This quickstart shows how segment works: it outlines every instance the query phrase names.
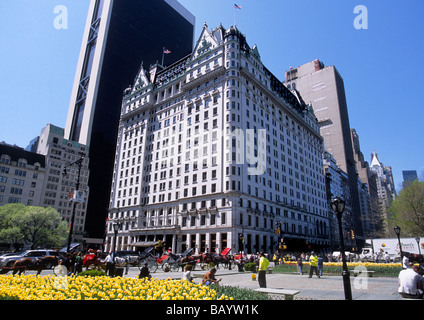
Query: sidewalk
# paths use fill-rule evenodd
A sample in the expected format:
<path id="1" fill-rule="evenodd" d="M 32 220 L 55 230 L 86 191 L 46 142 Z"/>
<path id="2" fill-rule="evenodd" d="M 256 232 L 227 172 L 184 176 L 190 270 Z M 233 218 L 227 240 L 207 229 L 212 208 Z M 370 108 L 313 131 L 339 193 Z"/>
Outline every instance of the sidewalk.
<path id="1" fill-rule="evenodd" d="M 301 291 L 295 296 L 294 300 L 344 300 L 344 292 L 342 275 L 324 274 L 320 279 L 315 276 L 309 279 L 307 274 L 301 275 L 297 273 L 273 273 L 266 275 L 267 285 L 268 288 L 280 288 Z M 401 296 L 397 293 L 398 283 L 397 277 L 356 277 L 350 276 L 353 300 L 402 300 Z M 227 285 L 236 287 L 252 289 L 259 288 L 258 282 L 250 280 L 252 273 L 248 272 L 238 272 L 237 268 L 232 270 L 222 269 L 217 269 L 216 278 L 222 278 L 221 285 Z M 159 267 L 156 272 L 151 274 L 153 278 L 164 279 L 181 279 L 182 272 L 165 272 Z M 194 282 L 199 284 L 207 270 L 200 270 L 198 266 L 195 271 L 192 272 L 195 277 Z M 138 267 L 130 267 L 128 274 L 123 276 L 133 278 L 138 277 L 139 271 Z M 52 270 L 43 270 L 42 275 L 52 274 Z M 30 271 L 29 274 L 33 274 L 36 272 Z"/>
<path id="2" fill-rule="evenodd" d="M 320 279 L 314 275 L 311 279 L 306 275 L 300 275 L 297 273 L 289 273 L 279 274 L 273 273 L 266 276 L 268 288 L 281 288 L 301 291 L 295 296 L 295 300 L 304 300 L 308 299 L 317 300 L 344 300 L 344 291 L 342 275 L 324 274 Z M 401 296 L 397 293 L 398 281 L 397 277 L 350 277 L 353 300 L 402 300 Z M 259 288 L 258 282 L 251 280 L 251 272 L 239 272 L 236 270 L 231 270 L 219 269 L 216 274 L 216 278 L 222 278 L 221 284 L 244 288 L 252 289 Z M 155 278 L 162 279 L 172 278 L 177 279 L 181 277 L 182 272 L 170 272 L 166 273 L 159 270 L 155 273 L 151 275 Z M 196 276 L 194 283 L 200 283 L 203 276 L 206 271 L 197 270 L 192 273 Z"/>

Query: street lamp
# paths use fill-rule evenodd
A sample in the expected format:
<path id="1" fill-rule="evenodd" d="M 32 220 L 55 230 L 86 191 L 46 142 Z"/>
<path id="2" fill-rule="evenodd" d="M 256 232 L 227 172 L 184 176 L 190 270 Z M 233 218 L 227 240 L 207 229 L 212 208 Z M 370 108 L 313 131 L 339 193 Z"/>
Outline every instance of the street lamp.
<path id="1" fill-rule="evenodd" d="M 414 239 L 416 240 L 419 251 L 420 256 L 421 254 L 420 243 L 420 239 L 421 238 L 417 237 Z"/>
<path id="2" fill-rule="evenodd" d="M 400 250 L 401 260 L 402 266 L 403 268 L 403 254 L 401 242 L 400 237 L 401 228 L 399 226 L 395 226 L 394 229 L 395 234 L 397 235 L 399 248 Z"/>
<path id="3" fill-rule="evenodd" d="M 115 255 L 116 247 L 116 245 L 117 235 L 120 229 L 121 229 L 122 223 L 118 222 L 119 223 L 114 223 L 113 225 L 114 235 L 113 248 L 112 252 L 113 250 L 113 255 Z"/>
<path id="4" fill-rule="evenodd" d="M 116 245 L 117 235 L 120 230 L 121 230 L 122 224 L 121 222 L 117 222 L 112 225 L 113 227 L 114 233 L 113 248 L 112 252 L 113 252 L 112 258 L 113 256 L 112 266 L 113 264 L 113 276 L 117 275 L 115 273 L 116 268 L 115 267 L 115 261 Z"/>
<path id="5" fill-rule="evenodd" d="M 80 186 L 80 176 L 81 172 L 82 164 L 84 157 L 81 157 L 81 158 L 65 166 L 64 167 L 62 174 L 65 175 L 67 174 L 67 168 L 71 166 L 76 165 L 78 166 L 78 172 L 76 185 L 75 190 L 75 194 L 77 192 Z M 73 233 L 73 228 L 75 217 L 77 200 L 74 193 L 74 195 L 73 206 L 71 220 L 69 228 L 69 232 L 67 249 L 67 253 L 71 252 L 70 251 L 71 244 Z"/>
<path id="6" fill-rule="evenodd" d="M 331 206 L 336 215 L 338 221 L 338 225 L 340 241 L 341 250 L 342 258 L 342 266 L 343 270 L 342 273 L 345 296 L 345 300 L 352 300 L 352 296 L 350 280 L 350 274 L 348 270 L 344 248 L 343 230 L 342 225 L 342 215 L 345 208 L 345 201 L 339 197 L 335 197 L 331 202 Z"/>

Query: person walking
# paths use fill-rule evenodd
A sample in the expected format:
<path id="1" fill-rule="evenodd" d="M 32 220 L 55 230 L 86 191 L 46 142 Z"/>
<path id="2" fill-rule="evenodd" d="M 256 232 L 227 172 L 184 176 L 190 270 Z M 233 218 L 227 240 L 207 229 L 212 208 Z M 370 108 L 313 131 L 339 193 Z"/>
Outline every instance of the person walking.
<path id="1" fill-rule="evenodd" d="M 263 252 L 260 252 L 259 255 L 260 259 L 259 260 L 258 279 L 259 285 L 261 288 L 266 288 L 266 272 L 269 265 L 270 264 L 268 259 L 265 256 Z"/>
<path id="2" fill-rule="evenodd" d="M 324 259 L 320 253 L 318 256 L 317 266 L 318 268 L 318 273 L 321 278 L 323 271 L 323 265 Z"/>
<path id="3" fill-rule="evenodd" d="M 297 260 L 297 264 L 298 270 L 301 276 L 302 274 L 303 276 L 303 263 L 302 258 L 299 257 Z"/>
<path id="4" fill-rule="evenodd" d="M 114 276 L 114 268 L 113 253 L 111 252 L 110 251 L 105 260 L 106 264 L 106 268 L 105 270 L 108 275 L 112 277 Z"/>
<path id="5" fill-rule="evenodd" d="M 317 268 L 318 262 L 318 258 L 315 254 L 313 250 L 309 258 L 310 265 L 309 278 L 312 278 L 312 275 L 315 270 L 315 272 L 318 278 L 320 278 L 320 275 L 318 273 L 318 266 Z"/>

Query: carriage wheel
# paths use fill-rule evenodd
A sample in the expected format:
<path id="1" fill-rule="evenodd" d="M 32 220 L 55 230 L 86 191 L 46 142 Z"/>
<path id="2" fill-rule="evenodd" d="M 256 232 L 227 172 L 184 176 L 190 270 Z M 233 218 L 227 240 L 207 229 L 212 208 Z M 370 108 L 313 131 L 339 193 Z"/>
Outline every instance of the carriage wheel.
<path id="1" fill-rule="evenodd" d="M 158 264 L 155 258 L 151 258 L 151 257 L 146 260 L 149 270 L 153 273 L 156 272 L 157 268 L 158 268 Z"/>
<path id="2" fill-rule="evenodd" d="M 162 263 L 162 270 L 165 272 L 169 272 L 170 270 L 170 264 L 168 263 Z"/>

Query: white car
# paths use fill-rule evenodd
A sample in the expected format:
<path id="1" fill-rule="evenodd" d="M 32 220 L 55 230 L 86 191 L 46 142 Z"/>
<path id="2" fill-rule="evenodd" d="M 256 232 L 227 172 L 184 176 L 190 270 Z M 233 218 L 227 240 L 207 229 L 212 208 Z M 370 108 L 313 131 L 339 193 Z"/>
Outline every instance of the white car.
<path id="1" fill-rule="evenodd" d="M 20 259 L 25 258 L 29 258 L 33 259 L 42 257 L 47 256 L 58 256 L 58 255 L 57 251 L 51 250 L 41 249 L 37 249 L 39 250 L 29 250 L 25 251 L 21 254 L 4 256 L 0 257 L 0 267 L 2 268 L 7 267 L 5 268 L 12 267 L 15 262 Z"/>

